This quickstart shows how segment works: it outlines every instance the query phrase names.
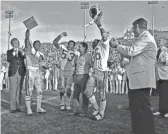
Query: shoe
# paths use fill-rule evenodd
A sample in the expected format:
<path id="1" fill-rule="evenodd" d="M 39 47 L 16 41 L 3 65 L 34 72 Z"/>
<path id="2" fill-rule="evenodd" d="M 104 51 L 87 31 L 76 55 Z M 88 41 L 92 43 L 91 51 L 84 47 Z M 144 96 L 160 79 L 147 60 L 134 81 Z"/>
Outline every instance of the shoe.
<path id="1" fill-rule="evenodd" d="M 24 112 L 20 109 L 15 110 L 18 112 Z"/>
<path id="2" fill-rule="evenodd" d="M 103 120 L 104 118 L 104 116 L 99 113 L 100 114 L 96 114 L 98 115 L 92 117 L 92 120 L 99 121 L 99 120 Z"/>
<path id="3" fill-rule="evenodd" d="M 17 110 L 11 110 L 11 113 L 17 113 Z"/>
<path id="4" fill-rule="evenodd" d="M 46 113 L 46 109 L 45 111 L 43 108 L 39 108 L 35 111 L 38 113 Z"/>
<path id="5" fill-rule="evenodd" d="M 34 114 L 32 113 L 27 113 L 28 116 L 32 116 Z"/>
<path id="6" fill-rule="evenodd" d="M 63 104 L 60 108 L 61 111 L 64 111 L 65 110 L 65 106 Z"/>
<path id="7" fill-rule="evenodd" d="M 162 114 L 160 112 L 156 112 L 152 114 L 156 116 Z"/>
<path id="8" fill-rule="evenodd" d="M 93 111 L 92 115 L 95 116 L 100 112 L 96 110 L 93 110 Z"/>
<path id="9" fill-rule="evenodd" d="M 66 110 L 70 111 L 71 110 L 71 106 L 66 106 Z"/>
<path id="10" fill-rule="evenodd" d="M 168 118 L 168 113 L 167 113 L 163 116 L 166 118 Z"/>

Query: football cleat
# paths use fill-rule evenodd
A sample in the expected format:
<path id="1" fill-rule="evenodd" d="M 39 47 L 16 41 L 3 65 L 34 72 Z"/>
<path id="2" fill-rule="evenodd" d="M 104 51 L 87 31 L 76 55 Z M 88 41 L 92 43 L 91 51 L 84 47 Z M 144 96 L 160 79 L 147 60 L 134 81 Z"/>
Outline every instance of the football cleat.
<path id="1" fill-rule="evenodd" d="M 104 118 L 104 116 L 99 113 L 100 114 L 98 114 L 92 118 L 92 119 L 97 121 L 105 119 Z"/>
<path id="2" fill-rule="evenodd" d="M 156 112 L 152 114 L 156 116 L 162 114 L 160 112 Z"/>
<path id="3" fill-rule="evenodd" d="M 168 118 L 168 113 L 167 113 L 163 116 L 166 118 Z"/>
<path id="4" fill-rule="evenodd" d="M 92 115 L 94 116 L 98 115 L 99 111 L 95 110 L 94 109 Z"/>
<path id="5" fill-rule="evenodd" d="M 65 110 L 65 106 L 63 104 L 60 108 L 61 111 L 64 111 Z"/>
<path id="6" fill-rule="evenodd" d="M 67 105 L 69 106 L 66 106 L 66 108 L 69 112 L 71 110 L 71 106 Z"/>
<path id="7" fill-rule="evenodd" d="M 47 113 L 45 112 L 47 111 L 42 108 L 38 108 L 36 111 L 39 113 Z"/>

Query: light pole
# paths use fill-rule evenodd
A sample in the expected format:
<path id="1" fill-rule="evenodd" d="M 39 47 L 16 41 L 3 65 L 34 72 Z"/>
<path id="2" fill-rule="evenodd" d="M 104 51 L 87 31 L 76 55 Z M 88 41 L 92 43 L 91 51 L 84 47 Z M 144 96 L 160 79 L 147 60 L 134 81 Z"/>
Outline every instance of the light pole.
<path id="1" fill-rule="evenodd" d="M 155 13 L 155 5 L 159 2 L 157 1 L 148 1 L 148 5 L 152 5 L 152 34 L 154 38 L 154 27 Z"/>
<path id="2" fill-rule="evenodd" d="M 10 43 L 11 29 L 11 19 L 13 16 L 13 12 L 15 12 L 11 10 L 7 10 L 6 12 L 5 10 L 5 18 L 9 18 L 9 25 L 8 38 L 8 51 L 10 48 Z"/>
<path id="3" fill-rule="evenodd" d="M 89 9 L 89 2 L 81 2 L 81 6 L 80 4 L 81 9 L 84 9 L 84 26 L 86 25 L 86 10 Z M 84 41 L 85 41 L 86 37 L 86 27 L 84 27 Z"/>

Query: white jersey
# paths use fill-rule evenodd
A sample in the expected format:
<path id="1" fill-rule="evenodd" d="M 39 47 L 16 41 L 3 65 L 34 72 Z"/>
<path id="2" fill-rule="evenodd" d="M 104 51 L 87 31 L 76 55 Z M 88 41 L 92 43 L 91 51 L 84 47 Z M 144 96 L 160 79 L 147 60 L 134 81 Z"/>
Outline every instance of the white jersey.
<path id="1" fill-rule="evenodd" d="M 94 60 L 93 69 L 96 69 L 101 71 L 105 71 L 109 68 L 107 68 L 107 63 L 109 56 L 109 47 L 110 49 L 109 42 L 110 41 L 109 39 L 104 42 L 103 41 L 102 39 L 95 48 L 94 50 L 93 57 Z"/>
<path id="2" fill-rule="evenodd" d="M 63 70 L 67 61 L 67 58 L 66 60 L 68 50 L 67 49 L 64 45 L 60 45 L 60 48 L 55 50 L 57 51 L 56 55 L 56 62 L 58 62 L 59 63 L 62 70 Z"/>
<path id="3" fill-rule="evenodd" d="M 75 57 L 78 56 L 79 56 L 79 52 L 71 50 L 69 50 L 66 54 L 66 63 L 64 69 L 64 74 L 67 76 L 72 76 L 74 72 L 75 66 Z"/>

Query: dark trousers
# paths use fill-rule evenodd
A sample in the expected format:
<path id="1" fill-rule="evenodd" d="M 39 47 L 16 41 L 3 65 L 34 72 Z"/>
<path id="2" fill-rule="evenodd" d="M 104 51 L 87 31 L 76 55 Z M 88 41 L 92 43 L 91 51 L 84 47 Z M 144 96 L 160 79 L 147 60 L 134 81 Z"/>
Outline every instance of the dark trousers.
<path id="1" fill-rule="evenodd" d="M 150 89 L 152 88 L 143 88 L 145 89 L 141 89 L 129 90 L 128 94 L 129 100 L 130 111 L 131 115 L 132 127 L 132 131 L 136 134 L 155 134 L 155 127 L 154 123 L 153 114 L 151 110 L 150 99 Z"/>
<path id="2" fill-rule="evenodd" d="M 164 114 L 168 113 L 168 80 L 160 80 L 158 81 L 159 93 L 159 112 L 163 114 Z"/>
<path id="3" fill-rule="evenodd" d="M 20 108 L 20 104 L 21 96 L 21 92 L 20 87 L 21 77 L 18 73 L 18 70 L 15 75 L 10 77 L 9 78 L 10 95 L 10 106 L 11 110 L 21 109 Z"/>
<path id="4" fill-rule="evenodd" d="M 19 99 L 21 105 L 22 95 L 23 88 L 23 84 L 25 77 L 25 76 L 21 76 L 20 83 L 20 94 Z"/>
<path id="5" fill-rule="evenodd" d="M 86 84 L 89 78 L 89 74 L 85 74 L 83 75 L 77 75 L 75 76 L 74 85 L 73 99 L 74 101 L 73 100 L 74 106 L 74 112 L 79 112 L 79 103 L 80 97 L 79 99 L 81 92 L 82 94 L 82 100 L 83 98 L 82 103 L 82 109 L 84 113 L 87 113 L 88 109 L 89 100 L 88 99 L 84 93 L 86 88 Z"/>

